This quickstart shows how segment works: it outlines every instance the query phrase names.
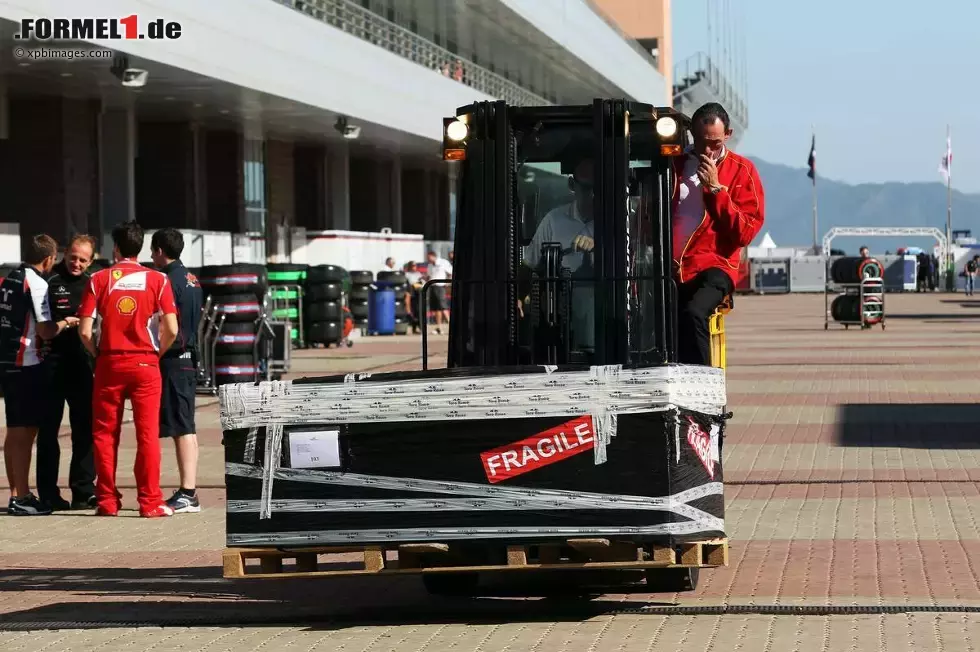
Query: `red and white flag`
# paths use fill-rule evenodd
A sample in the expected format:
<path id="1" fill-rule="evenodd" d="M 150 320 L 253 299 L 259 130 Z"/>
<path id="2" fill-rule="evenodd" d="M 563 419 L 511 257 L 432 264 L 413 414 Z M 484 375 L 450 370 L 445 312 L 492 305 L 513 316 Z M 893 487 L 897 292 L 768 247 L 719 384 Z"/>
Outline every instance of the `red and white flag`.
<path id="1" fill-rule="evenodd" d="M 952 155 L 951 146 L 951 140 L 949 135 L 947 135 L 947 143 L 946 152 L 941 162 L 939 170 L 945 182 L 948 184 L 950 179 Z"/>

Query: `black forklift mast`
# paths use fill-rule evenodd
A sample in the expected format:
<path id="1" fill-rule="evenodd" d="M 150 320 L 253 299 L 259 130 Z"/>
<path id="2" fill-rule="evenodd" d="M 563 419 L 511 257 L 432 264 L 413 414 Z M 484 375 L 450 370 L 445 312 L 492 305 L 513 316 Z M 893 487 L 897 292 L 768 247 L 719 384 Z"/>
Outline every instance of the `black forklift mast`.
<path id="1" fill-rule="evenodd" d="M 681 155 L 687 140 L 688 119 L 672 110 L 621 100 L 596 99 L 591 106 L 509 107 L 503 101 L 478 103 L 460 108 L 455 117 L 445 119 L 444 159 L 459 161 L 454 271 L 452 280 L 448 367 L 577 364 L 643 366 L 676 361 L 676 288 L 672 279 L 671 208 L 674 183 L 672 157 Z M 560 162 L 562 176 L 585 158 L 593 162 L 591 215 L 581 217 L 590 226 L 595 248 L 583 255 L 588 282 L 580 271 L 571 278 L 562 257 L 573 252 L 568 242 L 539 242 L 538 261 L 532 268 L 524 259 L 532 218 L 540 218 L 538 191 L 522 203 L 518 183 L 528 164 L 543 161 L 550 165 Z M 570 329 L 574 287 L 592 287 L 588 300 L 578 299 L 575 309 L 594 319 L 594 338 L 583 351 L 572 352 L 571 340 L 582 335 Z"/>

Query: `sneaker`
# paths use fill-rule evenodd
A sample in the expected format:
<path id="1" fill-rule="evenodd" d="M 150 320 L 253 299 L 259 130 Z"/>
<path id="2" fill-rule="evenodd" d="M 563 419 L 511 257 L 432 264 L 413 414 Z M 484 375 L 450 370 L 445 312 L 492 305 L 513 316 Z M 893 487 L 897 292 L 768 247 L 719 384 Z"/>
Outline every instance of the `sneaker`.
<path id="1" fill-rule="evenodd" d="M 58 497 L 41 499 L 40 502 L 50 509 L 52 511 L 67 511 L 72 508 L 72 504 L 60 496 L 56 496 Z"/>
<path id="2" fill-rule="evenodd" d="M 97 508 L 97 498 L 93 495 L 86 498 L 73 497 L 71 504 L 71 509 L 76 510 L 94 509 Z"/>
<path id="3" fill-rule="evenodd" d="M 118 516 L 118 510 L 114 510 L 100 506 L 96 508 L 95 515 L 96 516 L 114 517 Z"/>
<path id="4" fill-rule="evenodd" d="M 171 498 L 166 501 L 166 505 L 172 509 L 175 514 L 180 513 L 197 513 L 201 511 L 200 503 L 196 491 L 192 494 L 183 489 L 179 489 L 173 493 Z"/>
<path id="5" fill-rule="evenodd" d="M 52 511 L 51 507 L 42 502 L 36 497 L 30 493 L 25 496 L 20 498 L 11 497 L 8 504 L 8 515 L 15 516 L 31 516 L 50 515 Z"/>
<path id="6" fill-rule="evenodd" d="M 140 516 L 144 518 L 157 518 L 173 516 L 174 512 L 165 502 L 148 511 L 141 511 Z"/>

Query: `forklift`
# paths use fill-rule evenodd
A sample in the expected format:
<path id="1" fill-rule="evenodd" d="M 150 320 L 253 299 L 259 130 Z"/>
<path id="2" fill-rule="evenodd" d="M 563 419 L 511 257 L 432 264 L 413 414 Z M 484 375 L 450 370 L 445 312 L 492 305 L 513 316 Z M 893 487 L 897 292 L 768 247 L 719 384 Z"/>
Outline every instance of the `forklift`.
<path id="1" fill-rule="evenodd" d="M 453 279 L 428 282 L 421 295 L 423 315 L 428 286 L 446 282 L 452 289 L 447 367 L 493 369 L 534 365 L 565 368 L 616 365 L 631 369 L 677 363 L 677 290 L 672 271 L 672 201 L 675 185 L 674 158 L 684 156 L 690 141 L 690 118 L 672 109 L 622 100 L 597 99 L 589 106 L 514 107 L 501 101 L 476 103 L 458 109 L 455 116 L 444 118 L 443 158 L 459 165 Z M 646 571 L 647 583 L 654 591 L 690 591 L 697 587 L 700 566 L 694 565 Z M 712 366 L 725 368 L 724 315 L 733 307 L 728 297 L 710 319 Z M 428 343 L 423 331 L 423 369 L 427 369 Z"/>
<path id="2" fill-rule="evenodd" d="M 453 279 L 428 283 L 452 283 L 448 367 L 535 365 L 621 365 L 627 368 L 661 365 L 677 361 L 677 289 L 672 277 L 671 206 L 674 184 L 673 157 L 683 156 L 689 137 L 690 118 L 674 110 L 621 100 L 596 99 L 590 106 L 514 107 L 501 101 L 476 103 L 459 109 L 454 117 L 444 119 L 443 158 L 460 164 Z M 712 320 L 712 332 L 723 333 L 719 315 Z M 423 364 L 427 365 L 428 345 L 423 337 Z"/>
<path id="3" fill-rule="evenodd" d="M 700 569 L 728 565 L 721 449 L 726 419 L 723 372 L 677 365 L 677 297 L 671 252 L 674 163 L 688 146 L 689 119 L 673 109 L 601 98 L 583 106 L 514 107 L 498 101 L 469 104 L 444 121 L 443 157 L 460 167 L 453 279 L 428 281 L 420 294 L 420 314 L 425 316 L 428 289 L 451 286 L 447 369 L 428 369 L 428 340 L 423 329 L 423 370 L 298 379 L 287 386 L 222 388 L 228 503 L 224 577 L 247 577 L 246 559 L 261 559 L 259 577 L 418 574 L 431 593 L 454 594 L 472 592 L 481 574 L 586 571 L 615 574 L 617 582 L 642 571 L 650 592 L 690 591 L 697 587 Z M 315 435 L 335 427 L 338 460 L 329 467 L 294 466 L 284 438 L 311 427 Z M 354 567 L 318 557 L 361 552 Z M 713 339 L 724 332 L 721 313 L 710 322 Z M 296 559 L 294 570 L 284 571 L 282 559 Z M 270 431 L 270 414 L 283 424 Z"/>

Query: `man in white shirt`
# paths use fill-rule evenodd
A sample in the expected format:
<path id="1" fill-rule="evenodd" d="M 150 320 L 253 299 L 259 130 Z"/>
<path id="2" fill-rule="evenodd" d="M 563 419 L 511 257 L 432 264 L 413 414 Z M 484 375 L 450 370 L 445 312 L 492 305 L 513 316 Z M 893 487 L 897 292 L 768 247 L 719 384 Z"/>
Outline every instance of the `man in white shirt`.
<path id="1" fill-rule="evenodd" d="M 446 296 L 447 284 L 440 283 L 429 288 L 429 301 L 428 310 L 435 313 L 436 321 L 436 333 L 441 334 L 442 321 L 449 322 L 449 306 Z M 453 269 L 449 261 L 438 256 L 435 251 L 430 250 L 427 255 L 428 266 L 427 271 L 428 280 L 443 280 L 451 278 Z"/>
<path id="2" fill-rule="evenodd" d="M 75 328 L 80 320 L 72 315 L 56 321 L 52 319 L 45 278 L 54 266 L 58 249 L 57 244 L 49 235 L 37 235 L 28 243 L 24 263 L 17 269 L 10 272 L 0 285 L 0 382 L 3 388 L 7 432 L 3 452 L 10 493 L 7 514 L 13 516 L 34 516 L 51 514 L 51 505 L 42 502 L 30 492 L 29 479 L 33 444 L 42 421 L 50 407 L 49 392 L 51 380 L 43 360 L 42 340 L 51 340 L 68 328 Z"/>
<path id="3" fill-rule="evenodd" d="M 570 191 L 574 194 L 574 201 L 549 211 L 542 219 L 524 254 L 524 260 L 529 267 L 535 268 L 540 261 L 542 245 L 549 242 L 559 242 L 565 251 L 561 264 L 574 274 L 582 268 L 594 246 L 593 202 L 594 194 L 594 164 L 590 158 L 579 162 L 568 182 Z M 573 334 L 572 348 L 594 349 L 594 285 L 590 283 L 573 283 L 571 327 Z M 587 276 L 594 277 L 590 271 Z"/>

